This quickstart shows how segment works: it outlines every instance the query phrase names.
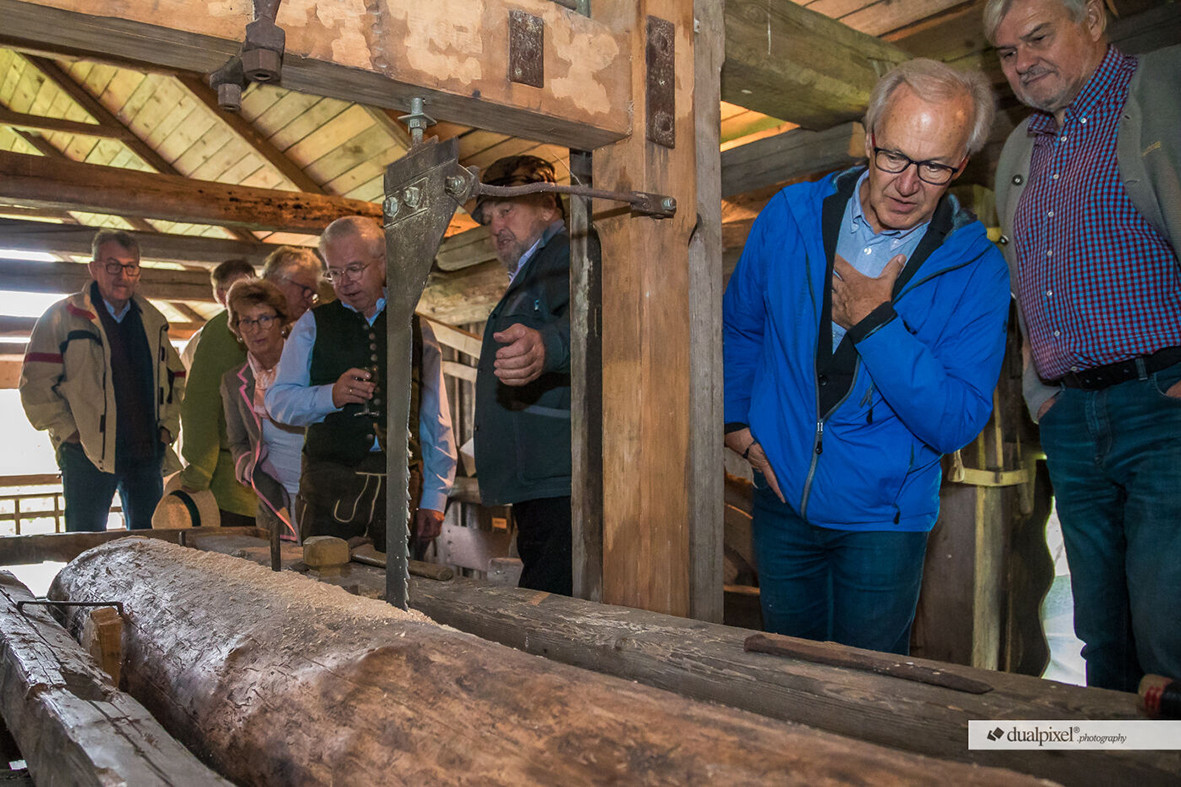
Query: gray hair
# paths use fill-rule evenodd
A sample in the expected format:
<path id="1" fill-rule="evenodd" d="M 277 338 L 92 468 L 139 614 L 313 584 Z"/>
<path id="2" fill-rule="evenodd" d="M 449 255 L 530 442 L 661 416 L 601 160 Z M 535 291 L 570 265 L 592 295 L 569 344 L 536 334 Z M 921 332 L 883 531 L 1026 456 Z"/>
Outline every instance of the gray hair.
<path id="1" fill-rule="evenodd" d="M 106 229 L 97 232 L 92 241 L 92 259 L 98 260 L 100 247 L 105 244 L 111 242 L 115 243 L 124 249 L 135 254 L 137 258 L 141 256 L 140 246 L 135 237 L 125 231 Z"/>
<path id="2" fill-rule="evenodd" d="M 372 249 L 375 256 L 385 256 L 385 235 L 381 227 L 375 219 L 363 216 L 354 215 L 340 218 L 333 221 L 326 227 L 319 240 L 319 250 L 322 257 L 327 261 L 326 249 L 330 244 L 348 237 L 356 237 L 373 244 Z"/>
<path id="3" fill-rule="evenodd" d="M 966 95 L 971 98 L 973 105 L 973 123 L 967 142 L 967 154 L 973 154 L 982 148 L 990 132 L 995 112 L 995 99 L 990 85 L 984 74 L 979 70 L 961 71 L 938 61 L 922 58 L 901 63 L 880 79 L 872 90 L 865 118 L 866 133 L 877 131 L 877 125 L 885 114 L 895 90 L 904 83 L 920 98 L 929 102 L 944 101 Z"/>
<path id="4" fill-rule="evenodd" d="M 996 33 L 1001 23 L 1012 7 L 1014 0 L 988 0 L 983 12 L 983 20 L 984 30 L 987 40 L 994 45 Z M 1073 21 L 1081 24 L 1085 19 L 1087 8 L 1091 0 L 1057 0 L 1065 8 Z M 1106 7 L 1102 5 L 1103 11 L 1101 24 L 1106 25 Z"/>
<path id="5" fill-rule="evenodd" d="M 272 281 L 285 278 L 300 269 L 318 277 L 322 274 L 322 264 L 312 249 L 304 247 L 280 246 L 270 253 L 264 261 L 263 278 Z"/>

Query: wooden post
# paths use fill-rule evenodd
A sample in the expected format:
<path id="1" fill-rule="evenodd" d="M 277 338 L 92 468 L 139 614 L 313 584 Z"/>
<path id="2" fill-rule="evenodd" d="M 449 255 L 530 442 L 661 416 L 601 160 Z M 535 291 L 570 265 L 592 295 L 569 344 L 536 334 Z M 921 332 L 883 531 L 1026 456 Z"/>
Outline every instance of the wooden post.
<path id="1" fill-rule="evenodd" d="M 696 159 L 693 94 L 694 50 L 693 0 L 642 0 L 630 8 L 612 9 L 625 16 L 614 21 L 631 32 L 633 118 L 630 138 L 595 151 L 595 183 L 604 189 L 653 191 L 676 198 L 679 209 L 673 219 L 617 217 L 599 223 L 603 252 L 603 367 L 604 541 L 603 601 L 682 615 L 690 614 L 689 491 L 696 482 L 690 437 L 689 238 L 696 221 Z M 672 34 L 664 44 L 674 50 L 675 104 L 670 119 L 676 147 L 668 148 L 648 140 L 646 51 L 650 17 L 672 23 Z"/>
<path id="2" fill-rule="evenodd" d="M 723 4 L 710 0 L 694 0 L 695 31 L 693 106 L 697 149 L 696 224 L 690 240 L 689 254 L 690 446 L 690 484 L 688 488 L 690 579 L 690 616 L 719 624 L 723 618 L 724 597 L 723 582 L 724 501 L 722 384 L 721 301 L 724 288 L 722 274 L 720 130 L 720 74 L 725 55 L 723 28 Z"/>

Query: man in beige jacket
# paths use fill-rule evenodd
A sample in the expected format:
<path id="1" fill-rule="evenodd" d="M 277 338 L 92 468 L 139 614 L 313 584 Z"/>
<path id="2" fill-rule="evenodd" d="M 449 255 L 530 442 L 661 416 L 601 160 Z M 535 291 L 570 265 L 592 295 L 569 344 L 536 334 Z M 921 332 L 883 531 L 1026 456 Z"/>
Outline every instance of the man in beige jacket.
<path id="1" fill-rule="evenodd" d="M 49 432 L 62 473 L 67 531 L 105 531 L 112 496 L 119 491 L 126 524 L 133 529 L 150 527 L 153 511 L 162 494 L 161 461 L 178 430 L 179 409 L 186 373 L 168 337 L 168 324 L 163 315 L 135 292 L 140 278 L 140 255 L 137 241 L 127 233 L 105 230 L 95 235 L 89 271 L 93 280 L 82 291 L 53 304 L 35 325 L 24 360 L 19 386 L 24 410 L 34 428 Z"/>

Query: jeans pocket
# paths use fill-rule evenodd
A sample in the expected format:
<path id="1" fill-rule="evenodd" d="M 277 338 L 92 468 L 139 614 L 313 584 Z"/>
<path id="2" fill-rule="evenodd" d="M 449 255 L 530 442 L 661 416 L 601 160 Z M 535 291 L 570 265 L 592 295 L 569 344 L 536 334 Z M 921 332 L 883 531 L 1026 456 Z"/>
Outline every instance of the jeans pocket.
<path id="1" fill-rule="evenodd" d="M 1168 393 L 1169 389 L 1181 381 L 1181 362 L 1152 374 L 1149 381 L 1155 393 L 1168 401 L 1181 404 L 1181 391 L 1173 394 Z"/>

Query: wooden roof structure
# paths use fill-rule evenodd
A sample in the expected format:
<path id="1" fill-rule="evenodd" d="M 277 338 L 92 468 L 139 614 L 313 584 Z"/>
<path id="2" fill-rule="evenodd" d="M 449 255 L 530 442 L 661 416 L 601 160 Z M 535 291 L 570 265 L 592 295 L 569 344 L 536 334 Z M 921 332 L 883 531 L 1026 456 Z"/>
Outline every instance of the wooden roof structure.
<path id="1" fill-rule="evenodd" d="M 709 620 L 720 619 L 722 546 L 720 300 L 726 259 L 733 261 L 757 212 L 781 184 L 847 165 L 863 156 L 862 112 L 873 84 L 892 65 L 917 54 L 987 70 L 998 89 L 1001 109 L 989 148 L 975 158 L 967 181 L 987 186 L 998 145 L 1023 113 L 1009 94 L 979 27 L 983 0 L 592 0 L 436 0 L 285 0 L 279 12 L 287 43 L 281 85 L 251 86 L 236 117 L 219 112 L 204 77 L 237 51 L 252 3 L 193 0 L 0 0 L 0 248 L 50 252 L 61 261 L 51 272 L 0 259 L 0 290 L 63 291 L 80 282 L 94 226 L 117 226 L 135 231 L 155 267 L 143 280 L 172 320 L 190 330 L 212 311 L 205 268 L 232 255 L 259 260 L 276 243 L 309 243 L 331 219 L 350 212 L 378 216 L 382 170 L 408 148 L 408 131 L 398 119 L 416 96 L 440 122 L 427 133 L 459 140 L 462 164 L 484 167 L 502 155 L 531 152 L 555 162 L 567 177 L 569 150 L 592 151 L 595 187 L 673 195 L 680 206 L 674 218 L 661 221 L 595 213 L 604 253 L 601 270 L 591 272 L 577 249 L 572 256 L 572 366 L 574 435 L 598 435 L 598 446 L 575 443 L 575 584 L 583 597 Z M 461 212 L 453 222 L 418 310 L 451 325 L 482 321 L 504 288 L 505 277 L 471 219 Z M 1174 2 L 1107 0 L 1115 19 L 1111 37 L 1132 53 L 1181 41 L 1181 11 Z M 659 115 L 645 105 L 645 60 L 654 18 L 671 26 L 673 148 L 647 141 L 645 124 Z M 509 80 L 507 18 L 522 10 L 542 21 L 545 78 L 539 87 Z M 27 333 L 29 321 L 0 319 L 0 333 Z"/>
<path id="2" fill-rule="evenodd" d="M 304 226 L 243 226 L 242 216 L 223 216 L 220 222 L 186 214 L 185 206 L 155 200 L 148 209 L 118 205 L 106 194 L 115 184 L 111 171 L 64 166 L 73 163 L 271 191 L 380 203 L 384 167 L 405 153 L 411 139 L 398 111 L 269 85 L 251 84 L 238 115 L 221 111 L 204 74 L 114 57 L 108 52 L 26 41 L 10 30 L 0 37 L 0 219 L 0 248 L 49 251 L 62 260 L 86 260 L 86 230 L 53 233 L 32 221 L 83 228 L 107 227 L 164 235 L 145 245 L 145 256 L 178 271 L 170 277 L 178 296 L 155 295 L 182 335 L 214 310 L 201 276 L 183 274 L 235 255 L 259 261 L 271 244 L 315 245 L 316 228 L 327 222 L 297 202 L 278 207 L 312 219 Z M 751 90 L 778 75 L 753 73 L 742 50 L 760 45 L 758 23 L 764 16 L 769 47 L 777 4 L 729 2 L 726 13 L 727 60 L 723 72 L 719 141 L 723 159 L 724 239 L 731 265 L 758 209 L 782 182 L 840 166 L 860 156 L 860 130 L 855 121 L 830 127 L 821 139 L 810 139 L 792 120 L 808 122 L 810 109 L 796 116 L 773 89 Z M 804 0 L 797 4 L 883 43 L 875 56 L 878 70 L 907 55 L 932 56 L 963 67 L 982 66 L 993 76 L 1005 110 L 1015 106 L 979 28 L 982 1 L 930 0 Z M 430 129 L 429 136 L 459 139 L 461 164 L 484 168 L 500 156 L 529 153 L 553 162 L 562 182 L 569 182 L 568 149 L 557 145 L 444 121 Z M 1181 13 L 1175 3 L 1110 0 L 1118 37 L 1133 52 L 1181 40 Z M 12 174 L 25 163 L 15 156 L 39 156 L 59 169 L 32 168 L 31 177 L 90 180 L 96 189 L 53 205 L 16 187 Z M 439 256 L 440 270 L 457 270 L 492 259 L 481 229 L 453 239 Z M 432 311 L 442 322 L 475 322 L 491 307 L 495 285 L 486 296 L 464 306 L 442 298 Z M 0 261 L 0 289 L 29 287 L 28 267 Z M 0 319 L 0 333 L 18 336 L 28 331 L 27 320 Z M 499 279 L 487 269 L 467 283 L 480 292 Z M 460 212 L 448 234 L 455 236 L 476 226 Z M 1014 121 L 1002 112 L 993 142 L 996 148 Z M 995 151 L 984 155 L 976 177 L 984 183 Z M 125 181 L 127 190 L 147 189 L 152 179 Z M 26 4 L 8 0 L 0 7 Z"/>

